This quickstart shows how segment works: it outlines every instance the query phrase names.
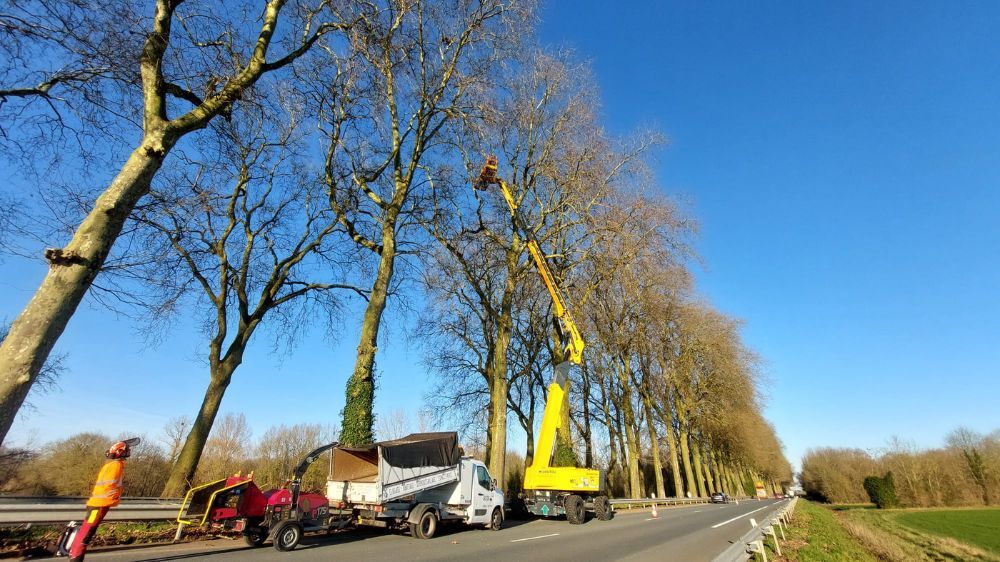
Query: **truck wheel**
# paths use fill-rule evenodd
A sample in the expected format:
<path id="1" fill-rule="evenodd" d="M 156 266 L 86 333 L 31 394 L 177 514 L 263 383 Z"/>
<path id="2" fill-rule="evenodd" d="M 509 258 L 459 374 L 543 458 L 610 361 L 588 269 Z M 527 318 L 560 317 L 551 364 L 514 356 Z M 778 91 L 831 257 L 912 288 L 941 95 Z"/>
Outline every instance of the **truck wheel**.
<path id="1" fill-rule="evenodd" d="M 493 510 L 488 528 L 493 531 L 497 531 L 501 530 L 503 523 L 503 514 L 501 509 L 502 508 L 498 507 Z"/>
<path id="2" fill-rule="evenodd" d="M 607 496 L 602 495 L 594 498 L 593 503 L 595 516 L 599 520 L 605 521 L 610 520 L 613 516 L 613 511 Z"/>
<path id="3" fill-rule="evenodd" d="M 267 534 L 262 531 L 249 531 L 244 534 L 244 539 L 246 544 L 252 547 L 259 547 L 263 545 L 267 538 Z"/>
<path id="4" fill-rule="evenodd" d="M 297 523 L 289 522 L 280 527 L 274 535 L 274 545 L 275 549 L 282 552 L 291 550 L 295 548 L 299 542 L 302 536 L 302 529 Z"/>
<path id="5" fill-rule="evenodd" d="M 417 523 L 410 524 L 411 533 L 415 538 L 424 539 L 429 539 L 433 537 L 436 531 L 437 523 L 438 523 L 437 518 L 433 511 L 429 510 L 423 513 Z"/>
<path id="6" fill-rule="evenodd" d="M 573 494 L 566 497 L 564 501 L 564 507 L 566 512 L 567 520 L 572 524 L 582 524 L 585 520 L 586 512 L 583 500 L 580 496 Z"/>

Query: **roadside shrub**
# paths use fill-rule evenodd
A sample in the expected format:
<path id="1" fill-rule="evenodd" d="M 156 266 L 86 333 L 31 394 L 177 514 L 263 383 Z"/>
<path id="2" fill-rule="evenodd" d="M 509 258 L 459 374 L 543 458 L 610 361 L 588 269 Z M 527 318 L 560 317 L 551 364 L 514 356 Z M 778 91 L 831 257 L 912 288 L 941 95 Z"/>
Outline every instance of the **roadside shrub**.
<path id="1" fill-rule="evenodd" d="M 864 479 L 863 486 L 871 501 L 876 504 L 878 508 L 882 509 L 894 507 L 898 505 L 898 501 L 893 476 L 890 470 L 884 477 L 870 476 Z"/>

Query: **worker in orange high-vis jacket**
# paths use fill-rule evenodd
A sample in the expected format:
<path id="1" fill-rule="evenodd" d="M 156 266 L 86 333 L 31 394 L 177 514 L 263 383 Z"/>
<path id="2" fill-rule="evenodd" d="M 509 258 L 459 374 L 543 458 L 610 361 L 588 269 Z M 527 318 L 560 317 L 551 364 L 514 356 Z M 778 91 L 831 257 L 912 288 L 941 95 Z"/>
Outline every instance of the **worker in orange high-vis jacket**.
<path id="1" fill-rule="evenodd" d="M 139 438 L 133 438 L 124 441 L 120 441 L 111 446 L 105 455 L 109 460 L 102 466 L 94 486 L 91 496 L 87 502 L 87 511 L 85 519 L 69 540 L 68 556 L 71 562 L 78 562 L 84 559 L 86 549 L 108 511 L 119 504 L 122 491 L 125 459 L 130 456 L 132 447 L 139 442 Z"/>

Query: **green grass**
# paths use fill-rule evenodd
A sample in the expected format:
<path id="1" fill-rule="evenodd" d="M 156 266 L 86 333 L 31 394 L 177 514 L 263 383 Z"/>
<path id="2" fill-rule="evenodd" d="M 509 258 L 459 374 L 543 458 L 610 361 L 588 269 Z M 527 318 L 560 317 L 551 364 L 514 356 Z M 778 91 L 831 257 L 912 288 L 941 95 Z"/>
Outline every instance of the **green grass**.
<path id="1" fill-rule="evenodd" d="M 941 520 L 941 514 L 962 512 L 991 511 L 987 510 L 917 510 L 893 509 L 889 510 L 849 510 L 837 512 L 836 517 L 851 536 L 882 560 L 905 562 L 916 561 L 947 561 L 956 560 L 967 561 L 1000 562 L 1000 556 L 981 545 L 968 540 L 967 535 L 960 538 L 945 535 L 937 522 Z M 934 532 L 906 524 L 905 519 L 913 516 L 926 523 Z"/>
<path id="2" fill-rule="evenodd" d="M 953 538 L 962 542 L 974 545 L 996 554 L 1000 554 L 1000 509 L 968 509 L 966 510 L 935 510 L 906 512 L 896 515 L 896 520 L 909 527 L 920 531 Z"/>
<path id="3" fill-rule="evenodd" d="M 828 562 L 840 562 L 846 560 L 862 562 L 878 560 L 870 554 L 845 531 L 834 517 L 831 510 L 808 501 L 799 500 L 791 522 L 788 528 L 788 540 L 782 543 L 782 552 L 788 560 Z M 767 541 L 769 550 L 772 540 Z M 769 560 L 774 555 L 769 553 Z"/>

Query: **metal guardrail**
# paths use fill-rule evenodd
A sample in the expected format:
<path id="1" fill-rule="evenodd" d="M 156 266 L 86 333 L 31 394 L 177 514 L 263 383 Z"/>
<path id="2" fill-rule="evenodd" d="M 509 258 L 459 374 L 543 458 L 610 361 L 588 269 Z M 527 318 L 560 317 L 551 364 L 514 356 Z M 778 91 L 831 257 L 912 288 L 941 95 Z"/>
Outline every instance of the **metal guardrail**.
<path id="1" fill-rule="evenodd" d="M 789 522 L 798 500 L 797 496 L 784 506 L 773 513 L 766 519 L 759 523 L 751 519 L 752 528 L 718 556 L 714 558 L 712 562 L 744 562 L 756 553 L 760 553 L 764 561 L 767 562 L 767 554 L 765 545 L 768 535 L 774 539 L 774 551 L 781 557 L 781 551 L 777 533 L 780 531 L 782 539 L 785 539 L 784 529 Z"/>
<path id="2" fill-rule="evenodd" d="M 85 504 L 88 498 L 84 496 L 0 496 L 0 525 L 38 524 L 51 523 L 64 523 L 71 520 L 79 520 L 85 513 Z M 180 507 L 181 500 L 172 498 L 126 497 L 121 499 L 120 505 L 114 508 L 108 514 L 105 520 L 130 521 L 174 520 Z"/>
<path id="3" fill-rule="evenodd" d="M 645 498 L 623 499 L 613 499 L 609 502 L 614 506 L 629 509 L 636 507 L 650 507 L 653 505 L 690 505 L 711 503 L 711 499 L 707 497 L 689 498 Z M 756 498 L 744 497 L 735 498 L 727 496 L 727 503 L 731 503 L 734 501 L 750 501 Z"/>
<path id="4" fill-rule="evenodd" d="M 63 522 L 80 518 L 84 514 L 87 496 L 0 496 L 0 524 L 53 523 Z M 131 521 L 154 520 L 173 520 L 181 507 L 182 500 L 178 498 L 132 497 L 123 497 L 119 505 L 108 513 L 107 520 Z M 647 508 L 653 505 L 664 506 L 705 504 L 711 502 L 710 498 L 625 498 L 609 500 L 611 504 L 617 508 Z M 753 498 L 739 498 L 739 500 L 749 500 Z"/>

